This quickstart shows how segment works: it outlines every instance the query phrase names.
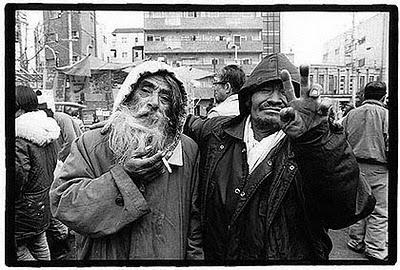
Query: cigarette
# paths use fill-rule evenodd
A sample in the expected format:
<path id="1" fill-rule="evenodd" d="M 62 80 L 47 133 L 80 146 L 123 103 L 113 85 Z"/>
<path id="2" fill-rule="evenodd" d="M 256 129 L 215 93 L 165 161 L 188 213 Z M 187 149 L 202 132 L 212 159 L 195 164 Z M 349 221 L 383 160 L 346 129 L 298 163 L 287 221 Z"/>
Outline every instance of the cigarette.
<path id="1" fill-rule="evenodd" d="M 172 170 L 167 161 L 164 156 L 163 158 L 162 156 L 162 160 L 169 173 L 172 173 Z"/>

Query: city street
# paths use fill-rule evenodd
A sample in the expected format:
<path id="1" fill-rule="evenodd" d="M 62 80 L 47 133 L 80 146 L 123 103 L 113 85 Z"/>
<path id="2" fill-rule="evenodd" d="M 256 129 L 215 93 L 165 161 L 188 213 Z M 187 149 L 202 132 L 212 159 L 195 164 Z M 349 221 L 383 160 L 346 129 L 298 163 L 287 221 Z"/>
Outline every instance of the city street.
<path id="1" fill-rule="evenodd" d="M 333 249 L 330 255 L 330 259 L 333 260 L 367 260 L 363 255 L 358 253 L 354 252 L 347 247 L 347 242 L 349 238 L 348 235 L 348 228 L 344 228 L 346 229 L 336 230 L 330 230 L 329 234 L 332 240 L 333 244 Z"/>

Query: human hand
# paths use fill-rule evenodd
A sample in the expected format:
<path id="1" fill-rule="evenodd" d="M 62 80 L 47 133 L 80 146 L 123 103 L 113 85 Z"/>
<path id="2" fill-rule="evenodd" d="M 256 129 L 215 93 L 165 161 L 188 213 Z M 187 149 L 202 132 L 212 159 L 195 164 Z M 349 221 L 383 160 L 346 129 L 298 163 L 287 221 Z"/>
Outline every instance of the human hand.
<path id="1" fill-rule="evenodd" d="M 165 171 L 165 167 L 163 165 L 162 159 L 165 155 L 165 153 L 160 151 L 155 154 L 150 156 L 149 154 L 139 157 L 135 157 L 131 158 L 124 163 L 124 168 L 133 179 L 143 182 L 149 182 L 157 178 L 162 175 Z"/>
<path id="2" fill-rule="evenodd" d="M 295 138 L 299 137 L 309 130 L 327 120 L 331 104 L 330 100 L 321 100 L 320 95 L 322 92 L 322 87 L 318 84 L 309 85 L 309 66 L 303 65 L 300 68 L 300 98 L 296 98 L 291 80 L 291 76 L 287 70 L 282 70 L 281 77 L 283 84 L 284 93 L 288 100 L 288 107 L 281 110 L 280 113 L 280 117 L 282 124 L 282 130 L 289 136 Z"/>

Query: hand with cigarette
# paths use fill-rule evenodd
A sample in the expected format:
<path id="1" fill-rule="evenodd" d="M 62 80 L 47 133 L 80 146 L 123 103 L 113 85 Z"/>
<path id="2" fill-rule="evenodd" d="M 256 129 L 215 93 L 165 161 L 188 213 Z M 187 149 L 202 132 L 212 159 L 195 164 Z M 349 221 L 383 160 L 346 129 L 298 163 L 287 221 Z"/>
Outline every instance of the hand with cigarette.
<path id="1" fill-rule="evenodd" d="M 170 170 L 169 166 L 165 159 L 167 154 L 160 151 L 155 154 L 150 156 L 135 157 L 130 159 L 124 164 L 124 168 L 134 180 L 137 180 L 143 182 L 141 183 L 151 181 L 155 179 L 165 173 L 166 169 Z"/>

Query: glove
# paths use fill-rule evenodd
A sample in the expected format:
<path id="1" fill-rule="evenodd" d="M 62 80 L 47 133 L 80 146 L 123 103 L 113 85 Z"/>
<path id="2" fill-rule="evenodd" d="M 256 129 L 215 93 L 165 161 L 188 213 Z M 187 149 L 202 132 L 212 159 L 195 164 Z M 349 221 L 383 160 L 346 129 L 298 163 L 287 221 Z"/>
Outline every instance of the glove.
<path id="1" fill-rule="evenodd" d="M 296 98 L 291 80 L 291 76 L 287 70 L 282 70 L 281 77 L 283 84 L 284 93 L 288 101 L 288 107 L 281 110 L 280 113 L 280 117 L 282 124 L 282 130 L 290 137 L 295 138 L 299 137 L 311 129 L 328 120 L 328 116 L 331 106 L 331 101 L 327 99 L 321 100 L 320 95 L 322 92 L 322 87 L 318 84 L 309 85 L 309 66 L 302 65 L 300 68 L 300 73 L 301 77 L 300 82 L 300 98 Z"/>

